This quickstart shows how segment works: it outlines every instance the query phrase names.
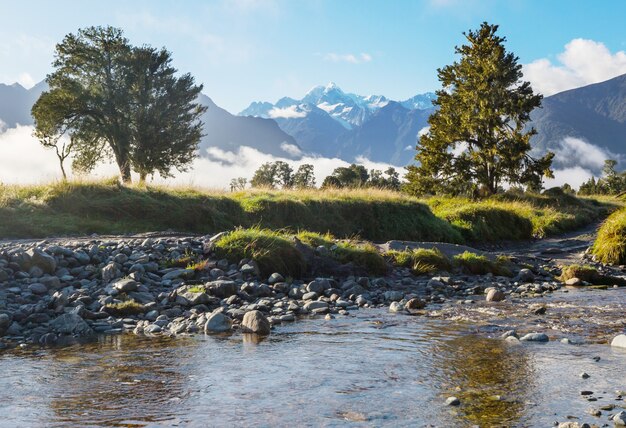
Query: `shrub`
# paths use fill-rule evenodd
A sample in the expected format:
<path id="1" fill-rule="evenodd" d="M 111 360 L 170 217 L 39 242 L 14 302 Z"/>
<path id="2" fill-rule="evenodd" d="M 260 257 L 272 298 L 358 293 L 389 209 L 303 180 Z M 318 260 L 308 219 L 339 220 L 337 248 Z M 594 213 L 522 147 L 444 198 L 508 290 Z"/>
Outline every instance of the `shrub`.
<path id="1" fill-rule="evenodd" d="M 104 306 L 104 310 L 108 313 L 114 316 L 123 316 L 136 315 L 144 312 L 144 306 L 132 299 L 131 299 L 116 303 L 110 303 Z"/>
<path id="2" fill-rule="evenodd" d="M 603 263 L 618 264 L 626 264 L 626 208 L 614 213 L 603 223 L 598 232 L 597 238 L 592 247 L 592 252 L 598 260 Z"/>
<path id="3" fill-rule="evenodd" d="M 401 251 L 388 251 L 385 255 L 391 263 L 398 266 L 409 267 L 416 274 L 420 275 L 434 272 L 440 270 L 449 270 L 453 267 L 450 261 L 441 251 L 436 248 L 431 249 L 417 248 L 417 249 Z"/>
<path id="4" fill-rule="evenodd" d="M 511 270 L 506 266 L 506 262 L 502 259 L 498 261 L 494 262 L 485 256 L 476 254 L 468 251 L 465 251 L 464 253 L 454 256 L 453 261 L 461 270 L 467 273 L 477 275 L 483 275 L 489 273 L 501 276 L 512 276 Z"/>

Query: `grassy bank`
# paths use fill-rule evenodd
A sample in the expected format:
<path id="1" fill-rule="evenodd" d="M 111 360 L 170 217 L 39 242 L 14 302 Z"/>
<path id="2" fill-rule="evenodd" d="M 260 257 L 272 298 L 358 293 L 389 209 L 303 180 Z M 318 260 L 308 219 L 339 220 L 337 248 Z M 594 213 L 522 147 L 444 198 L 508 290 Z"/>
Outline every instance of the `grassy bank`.
<path id="1" fill-rule="evenodd" d="M 506 239 L 523 239 L 566 231 L 590 222 L 606 214 L 610 204 L 562 195 L 553 196 L 505 195 L 479 202 L 455 198 L 417 199 L 394 192 L 375 190 L 248 191 L 233 193 L 174 187 L 125 187 L 112 182 L 72 182 L 33 186 L 0 186 L 0 238 L 35 238 L 58 235 L 113 234 L 171 230 L 199 233 L 209 233 L 232 229 L 239 226 L 273 229 L 305 230 L 322 233 L 329 232 L 338 238 L 357 237 L 373 241 L 384 241 L 392 239 L 450 242 L 456 243 L 494 241 Z"/>
<path id="2" fill-rule="evenodd" d="M 626 208 L 622 208 L 609 216 L 599 229 L 597 238 L 593 246 L 592 251 L 595 256 L 600 262 L 612 264 L 626 264 Z"/>

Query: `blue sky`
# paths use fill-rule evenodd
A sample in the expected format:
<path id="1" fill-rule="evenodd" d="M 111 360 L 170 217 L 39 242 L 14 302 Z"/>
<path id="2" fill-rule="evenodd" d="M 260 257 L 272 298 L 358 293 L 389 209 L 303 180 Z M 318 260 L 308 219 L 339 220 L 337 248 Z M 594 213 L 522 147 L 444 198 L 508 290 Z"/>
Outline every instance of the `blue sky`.
<path id="1" fill-rule="evenodd" d="M 393 99 L 402 99 L 437 88 L 436 69 L 454 60 L 453 46 L 463 42 L 462 32 L 479 26 L 482 21 L 500 24 L 500 32 L 508 38 L 508 47 L 518 55 L 522 64 L 532 64 L 527 70 L 529 79 L 542 92 L 548 94 L 626 73 L 626 33 L 624 29 L 625 1 L 606 1 L 595 3 L 574 0 L 524 1 L 425 0 L 421 1 L 320 0 L 108 1 L 3 1 L 0 30 L 0 82 L 11 83 L 17 80 L 27 85 L 43 79 L 50 69 L 54 46 L 65 34 L 89 25 L 112 25 L 122 27 L 132 43 L 166 47 L 173 52 L 175 67 L 190 72 L 205 86 L 204 92 L 229 111 L 238 112 L 254 100 L 274 101 L 283 95 L 299 98 L 312 86 L 334 81 L 346 91 L 362 94 L 383 94 Z"/>

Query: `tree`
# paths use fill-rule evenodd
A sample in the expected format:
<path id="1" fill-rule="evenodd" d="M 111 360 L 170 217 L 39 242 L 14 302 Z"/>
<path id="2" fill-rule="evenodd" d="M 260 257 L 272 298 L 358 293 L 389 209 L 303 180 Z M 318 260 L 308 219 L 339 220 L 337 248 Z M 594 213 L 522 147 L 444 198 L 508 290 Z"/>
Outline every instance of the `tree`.
<path id="1" fill-rule="evenodd" d="M 460 56 L 460 60 L 438 70 L 438 77 L 442 84 L 442 89 L 438 91 L 435 105 L 439 107 L 429 118 L 430 132 L 420 137 L 416 158 L 419 164 L 408 167 L 407 179 L 409 183 L 407 187 L 412 193 L 454 193 L 463 188 L 484 189 L 485 193 L 494 194 L 504 182 L 512 185 L 521 184 L 534 189 L 541 188 L 543 176 L 551 177 L 552 152 L 537 160 L 530 156 L 530 137 L 536 134 L 535 129 L 525 130 L 531 111 L 541 105 L 542 96 L 534 94 L 529 83 L 522 81 L 522 71 L 516 55 L 505 50 L 504 43 L 506 39 L 497 35 L 498 26 L 483 23 L 478 30 L 464 33 L 468 43 L 454 49 Z"/>
<path id="2" fill-rule="evenodd" d="M 190 75 L 175 78 L 169 52 L 148 47 L 132 47 L 123 35 L 122 30 L 111 27 L 90 27 L 68 35 L 57 45 L 53 65 L 55 69 L 46 79 L 50 89 L 42 94 L 33 107 L 32 112 L 38 132 L 45 135 L 55 128 L 69 134 L 75 155 L 73 165 L 80 170 L 89 171 L 101 160 L 112 157 L 118 165 L 122 181 L 130 183 L 132 168 L 139 173 L 141 179 L 154 172 L 169 176 L 172 167 L 182 170 L 192 160 L 200 135 L 201 124 L 198 119 L 203 109 L 193 102 L 203 86 L 194 86 Z M 55 116 L 49 111 L 59 99 L 67 100 L 62 113 L 56 116 L 56 126 L 48 119 Z"/>
<path id="3" fill-rule="evenodd" d="M 283 161 L 275 161 L 273 165 L 274 171 L 274 181 L 276 185 L 284 189 L 287 189 L 293 187 L 293 170 L 289 164 Z"/>
<path id="4" fill-rule="evenodd" d="M 275 188 L 276 182 L 275 173 L 276 175 L 276 169 L 274 163 L 268 162 L 263 164 L 256 170 L 250 183 L 252 187 L 260 187 Z"/>
<path id="5" fill-rule="evenodd" d="M 331 187 L 335 187 L 339 188 L 346 187 L 362 187 L 367 184 L 369 177 L 368 170 L 362 165 L 352 164 L 348 167 L 340 167 L 333 169 L 332 178 L 327 177 L 322 185 L 322 188 Z"/>
<path id="6" fill-rule="evenodd" d="M 171 66 L 171 54 L 165 49 L 158 50 L 151 47 L 144 46 L 132 49 L 128 62 L 127 84 L 130 98 L 127 117 L 132 123 L 132 135 L 133 143 L 130 152 L 131 164 L 140 177 L 140 182 L 144 182 L 147 175 L 157 172 L 163 177 L 171 177 L 171 169 L 175 168 L 180 171 L 185 171 L 196 155 L 198 142 L 202 136 L 202 122 L 198 119 L 207 108 L 195 102 L 203 86 L 195 86 L 193 77 L 188 73 L 177 78 L 174 74 L 178 71 Z"/>
<path id="7" fill-rule="evenodd" d="M 231 179 L 230 186 L 230 190 L 231 192 L 240 191 L 245 189 L 247 184 L 247 179 L 243 177 L 237 177 L 239 178 L 235 178 Z"/>
<path id="8" fill-rule="evenodd" d="M 372 169 L 369 174 L 369 180 L 367 184 L 372 187 L 375 187 L 383 189 L 400 190 L 400 185 L 399 174 L 393 167 L 389 167 L 384 173 L 380 170 Z"/>
<path id="9" fill-rule="evenodd" d="M 303 164 L 298 167 L 296 172 L 293 176 L 293 186 L 299 189 L 311 188 L 315 188 L 314 166 L 310 164 Z"/>

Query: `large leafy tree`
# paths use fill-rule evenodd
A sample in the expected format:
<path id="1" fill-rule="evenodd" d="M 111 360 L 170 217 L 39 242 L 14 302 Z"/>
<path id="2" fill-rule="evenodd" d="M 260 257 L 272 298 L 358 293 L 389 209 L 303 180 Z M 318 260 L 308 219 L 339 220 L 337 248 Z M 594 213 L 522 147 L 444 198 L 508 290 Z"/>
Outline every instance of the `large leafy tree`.
<path id="1" fill-rule="evenodd" d="M 408 167 L 406 188 L 413 193 L 453 193 L 482 191 L 486 193 L 496 193 L 502 184 L 523 185 L 535 190 L 541 188 L 543 176 L 551 176 L 552 152 L 540 158 L 530 156 L 530 138 L 537 133 L 533 128 L 527 130 L 525 126 L 529 120 L 531 111 L 541 105 L 542 96 L 534 93 L 529 83 L 522 80 L 522 71 L 517 57 L 505 49 L 504 43 L 506 39 L 497 35 L 498 26 L 483 23 L 478 30 L 464 33 L 468 43 L 454 49 L 461 59 L 437 71 L 443 88 L 437 92 L 437 99 L 434 103 L 439 109 L 429 117 L 430 131 L 421 137 L 418 143 L 416 159 L 419 165 Z"/>
<path id="2" fill-rule="evenodd" d="M 47 78 L 50 89 L 42 94 L 32 109 L 37 135 L 45 145 L 45 140 L 52 141 L 63 133 L 69 137 L 74 151 L 74 167 L 87 172 L 103 159 L 112 158 L 117 162 L 123 182 L 130 182 L 132 168 L 143 178 L 156 171 L 167 177 L 172 167 L 183 169 L 193 158 L 197 143 L 201 135 L 199 117 L 204 110 L 193 101 L 202 87 L 194 86 L 192 76 L 175 77 L 169 52 L 145 47 L 133 47 L 123 35 L 122 30 L 112 27 L 90 27 L 68 35 L 57 45 L 53 65 L 55 70 Z M 63 108 L 55 112 L 60 100 L 64 100 Z"/>

